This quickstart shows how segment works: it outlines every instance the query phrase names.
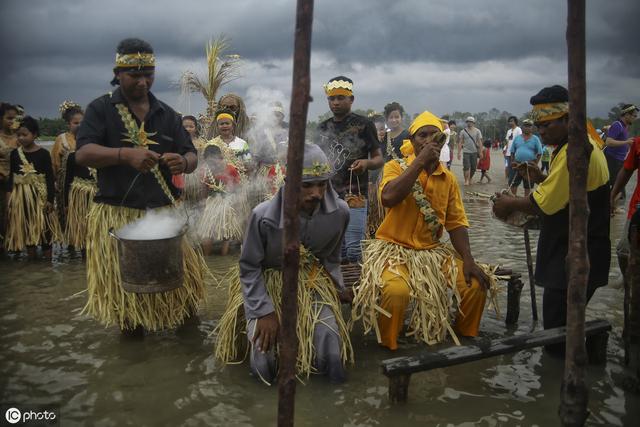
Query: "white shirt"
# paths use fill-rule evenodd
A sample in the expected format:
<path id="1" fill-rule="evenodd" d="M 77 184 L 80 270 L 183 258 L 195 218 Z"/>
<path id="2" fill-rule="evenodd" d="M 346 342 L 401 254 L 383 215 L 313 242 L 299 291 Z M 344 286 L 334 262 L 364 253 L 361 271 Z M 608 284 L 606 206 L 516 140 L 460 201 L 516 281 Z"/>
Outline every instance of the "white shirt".
<path id="1" fill-rule="evenodd" d="M 439 161 L 441 162 L 448 163 L 450 160 L 450 149 L 447 143 L 445 143 L 441 149 Z"/>
<path id="2" fill-rule="evenodd" d="M 505 155 L 506 157 L 510 157 L 512 143 L 518 135 L 522 135 L 522 131 L 520 127 L 516 125 L 516 127 L 507 131 L 506 138 L 507 143 Z"/>

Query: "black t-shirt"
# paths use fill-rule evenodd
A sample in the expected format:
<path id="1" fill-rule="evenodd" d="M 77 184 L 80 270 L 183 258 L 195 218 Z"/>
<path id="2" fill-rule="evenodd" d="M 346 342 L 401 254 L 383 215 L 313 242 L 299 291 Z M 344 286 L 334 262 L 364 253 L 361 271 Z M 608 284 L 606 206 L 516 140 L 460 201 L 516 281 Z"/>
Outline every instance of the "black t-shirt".
<path id="1" fill-rule="evenodd" d="M 562 289 L 567 289 L 568 281 L 568 268 L 566 267 L 569 241 L 569 204 L 565 208 L 552 215 L 541 215 L 541 228 L 538 242 L 535 273 L 536 284 L 545 288 Z M 607 285 L 611 254 L 610 231 L 610 191 L 608 182 L 603 185 L 587 193 L 589 211 L 587 235 L 587 246 L 590 268 L 588 284 L 590 288 L 599 287 Z M 537 206 L 534 197 L 530 195 L 531 202 Z M 560 149 L 560 145 L 556 150 Z"/>
<path id="2" fill-rule="evenodd" d="M 24 152 L 26 158 L 34 167 L 37 173 L 46 175 L 45 176 L 47 191 L 47 201 L 53 203 L 55 195 L 54 177 L 51 158 L 50 154 L 47 150 L 40 147 L 39 149 L 33 152 Z M 21 167 L 23 163 L 19 156 L 18 149 L 14 149 L 10 155 L 10 174 L 7 186 L 7 191 L 12 191 L 14 182 L 13 183 L 14 174 L 24 175 L 21 171 Z"/>
<path id="3" fill-rule="evenodd" d="M 138 171 L 127 165 L 117 165 L 98 169 L 98 191 L 94 202 L 139 209 L 154 208 L 169 205 L 170 201 L 166 196 L 152 173 L 141 174 L 136 178 Z M 88 106 L 77 136 L 77 151 L 85 145 L 92 143 L 113 148 L 132 147 L 131 143 L 122 142 L 126 129 L 116 108 L 117 103 L 126 103 L 119 87 L 111 95 L 107 94 L 91 102 Z M 149 138 L 157 143 L 148 146 L 150 150 L 160 153 L 177 153 L 183 155 L 189 152 L 196 152 L 189 135 L 182 125 L 181 117 L 168 105 L 158 100 L 153 94 L 149 93 L 150 109 L 144 121 L 145 131 L 150 134 Z M 169 169 L 160 164 L 161 171 L 175 198 L 179 193 L 172 183 Z M 135 115 L 131 113 L 139 126 L 141 125 Z M 122 201 L 126 194 L 126 200 Z"/>
<path id="4" fill-rule="evenodd" d="M 65 180 L 64 185 L 64 202 L 65 206 L 68 206 L 68 200 L 70 189 L 72 183 L 75 178 L 79 178 L 87 180 L 94 180 L 94 179 L 90 172 L 89 168 L 82 166 L 78 165 L 75 161 L 75 152 L 71 152 L 67 157 L 66 168 Z"/>
<path id="5" fill-rule="evenodd" d="M 354 161 L 360 159 L 368 159 L 379 146 L 375 125 L 368 119 L 355 113 L 351 113 L 338 123 L 331 118 L 319 124 L 316 134 L 316 143 L 325 153 L 333 165 L 336 172 L 332 180 L 333 186 L 338 194 L 343 198 L 349 187 L 350 177 L 349 168 Z M 367 197 L 368 191 L 368 170 L 359 176 L 353 175 L 351 185 L 351 192 L 355 194 L 361 194 Z M 359 190 L 357 184 L 359 180 L 360 186 Z"/>
<path id="6" fill-rule="evenodd" d="M 403 144 L 404 140 L 408 139 L 410 138 L 408 130 L 404 129 L 394 138 L 390 137 L 389 132 L 385 136 L 385 141 L 384 146 L 381 147 L 385 161 L 386 162 L 392 159 L 391 153 L 387 150 L 389 141 L 393 151 L 397 157 L 402 158 L 403 156 L 401 153 L 400 149 Z"/>

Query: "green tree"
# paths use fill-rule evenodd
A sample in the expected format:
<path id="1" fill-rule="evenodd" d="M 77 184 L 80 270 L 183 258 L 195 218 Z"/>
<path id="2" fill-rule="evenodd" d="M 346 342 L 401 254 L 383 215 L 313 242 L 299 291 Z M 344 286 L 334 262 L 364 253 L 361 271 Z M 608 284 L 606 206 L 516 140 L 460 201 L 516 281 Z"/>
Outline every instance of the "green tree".
<path id="1" fill-rule="evenodd" d="M 59 118 L 51 119 L 53 118 L 47 118 L 39 117 L 38 120 L 38 124 L 40 131 L 40 139 L 45 139 L 42 137 L 46 137 L 46 139 L 54 138 L 58 135 L 68 130 L 67 123 L 63 119 Z"/>

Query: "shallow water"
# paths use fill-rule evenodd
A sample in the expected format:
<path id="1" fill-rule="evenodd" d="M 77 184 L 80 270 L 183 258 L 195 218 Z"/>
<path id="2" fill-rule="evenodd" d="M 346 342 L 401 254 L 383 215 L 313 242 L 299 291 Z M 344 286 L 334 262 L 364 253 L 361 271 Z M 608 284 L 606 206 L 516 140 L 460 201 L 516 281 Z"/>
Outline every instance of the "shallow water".
<path id="1" fill-rule="evenodd" d="M 214 338 L 209 336 L 221 314 L 226 296 L 224 291 L 211 289 L 200 313 L 201 324 L 174 332 L 148 335 L 143 341 L 122 340 L 116 328 L 105 328 L 80 313 L 86 297 L 82 292 L 86 283 L 83 261 L 63 254 L 52 263 L 0 260 L 0 280 L 3 291 L 0 308 L 0 403 L 58 408 L 61 425 L 131 426 L 276 425 L 277 388 L 267 388 L 248 375 L 247 365 L 217 367 L 212 356 Z M 349 381 L 337 387 L 317 377 L 297 388 L 296 417 L 297 425 L 392 426 L 464 426 L 559 425 L 557 416 L 563 361 L 549 357 L 539 348 L 412 376 L 408 404 L 392 407 L 387 397 L 387 381 L 378 368 L 381 359 L 424 351 L 426 346 L 408 342 L 395 354 L 378 347 L 373 336 L 363 337 L 358 329 L 352 334 L 357 363 L 349 369 Z M 624 370 L 621 338 L 623 292 L 613 256 L 610 285 L 597 291 L 587 310 L 587 318 L 604 318 L 614 324 L 608 347 L 608 361 L 605 367 L 588 366 L 590 425 L 633 425 L 640 412 L 640 396 L 623 391 L 621 386 Z M 471 223 L 472 250 L 478 260 L 503 264 L 523 274 L 526 285 L 521 298 L 519 333 L 530 330 L 531 316 L 522 231 L 491 219 L 489 201 L 466 199 L 465 203 Z M 503 321 L 496 319 L 494 311 L 487 311 L 481 327 L 484 336 L 497 337 L 506 333 Z M 211 268 L 219 272 L 233 264 L 236 258 L 211 256 L 208 261 Z M 494 153 L 492 176 L 503 186 L 499 153 Z M 617 215 L 612 222 L 613 241 L 620 235 L 625 215 Z M 490 193 L 499 189 L 499 185 L 473 185 L 469 190 Z M 502 308 L 506 312 L 506 289 L 500 299 Z M 537 232 L 531 232 L 534 254 Z M 460 164 L 453 164 L 456 174 L 461 175 Z M 541 289 L 537 289 L 539 310 L 541 306 Z M 633 178 L 627 191 L 633 191 Z"/>

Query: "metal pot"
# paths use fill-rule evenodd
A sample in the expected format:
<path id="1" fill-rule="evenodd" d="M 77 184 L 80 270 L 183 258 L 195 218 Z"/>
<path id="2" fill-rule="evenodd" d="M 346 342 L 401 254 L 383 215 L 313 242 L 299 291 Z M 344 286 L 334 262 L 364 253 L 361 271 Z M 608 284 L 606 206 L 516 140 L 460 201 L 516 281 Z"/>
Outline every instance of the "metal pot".
<path id="1" fill-rule="evenodd" d="M 126 292 L 141 293 L 153 293 L 166 292 L 183 286 L 184 276 L 182 240 L 188 228 L 186 224 L 176 236 L 167 238 L 150 240 L 134 240 L 123 238 L 118 234 L 119 230 L 114 232 L 112 227 L 109 231 L 110 236 L 117 240 L 119 266 L 122 286 Z"/>

